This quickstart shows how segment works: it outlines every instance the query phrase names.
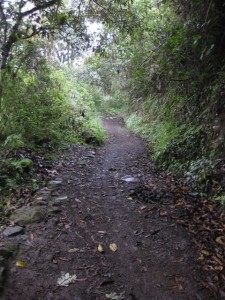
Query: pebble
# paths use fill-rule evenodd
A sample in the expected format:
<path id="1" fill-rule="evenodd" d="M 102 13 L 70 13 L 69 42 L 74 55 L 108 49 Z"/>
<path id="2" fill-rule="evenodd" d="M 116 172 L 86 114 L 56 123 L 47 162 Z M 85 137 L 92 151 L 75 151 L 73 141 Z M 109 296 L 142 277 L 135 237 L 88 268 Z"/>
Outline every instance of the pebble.
<path id="1" fill-rule="evenodd" d="M 53 180 L 49 182 L 49 187 L 52 188 L 56 188 L 61 186 L 62 184 L 62 180 Z"/>
<path id="2" fill-rule="evenodd" d="M 22 234 L 24 232 L 24 228 L 20 226 L 11 226 L 13 227 L 8 226 L 8 228 L 7 226 L 3 232 L 3 236 L 7 237 L 14 236 L 20 234 Z"/>
<path id="3" fill-rule="evenodd" d="M 134 183 L 139 182 L 141 181 L 137 178 L 133 177 L 129 175 L 125 175 L 127 176 L 123 176 L 121 179 L 121 180 L 129 183 Z"/>
<path id="4" fill-rule="evenodd" d="M 49 209 L 49 213 L 55 213 L 53 214 L 60 213 L 62 210 L 60 208 L 56 207 L 53 207 Z"/>

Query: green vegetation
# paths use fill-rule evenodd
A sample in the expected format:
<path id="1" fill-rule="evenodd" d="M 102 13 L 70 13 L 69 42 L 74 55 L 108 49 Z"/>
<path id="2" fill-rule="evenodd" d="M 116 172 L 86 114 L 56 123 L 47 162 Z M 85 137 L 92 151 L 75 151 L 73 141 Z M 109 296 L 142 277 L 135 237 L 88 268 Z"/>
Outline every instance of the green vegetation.
<path id="1" fill-rule="evenodd" d="M 185 177 L 187 182 L 206 191 L 217 182 L 221 182 L 223 177 L 224 147 L 225 120 L 224 115 L 224 55 L 223 50 L 224 42 L 222 25 L 225 20 L 225 7 L 222 1 L 191 1 L 187 3 L 182 1 L 141 1 L 135 0 L 130 7 L 130 14 L 136 17 L 127 20 L 131 26 L 127 29 L 109 26 L 105 30 L 102 35 L 107 38 L 101 46 L 101 55 L 96 56 L 87 62 L 88 66 L 99 75 L 106 98 L 111 99 L 108 103 L 112 108 L 123 101 L 117 102 L 115 95 L 119 94 L 121 99 L 126 99 L 124 108 L 127 112 L 126 122 L 129 128 L 142 135 L 147 139 L 154 150 L 153 158 L 159 166 Z"/>
<path id="2" fill-rule="evenodd" d="M 111 1 L 105 0 L 88 3 L 77 1 L 28 1 L 16 0 L 13 5 L 1 0 L 0 7 L 0 116 L 1 165 L 12 158 L 17 166 L 17 175 L 24 170 L 16 155 L 21 149 L 52 150 L 66 143 L 79 141 L 98 145 L 107 137 L 101 123 L 101 114 L 126 114 L 126 121 L 129 128 L 144 136 L 154 150 L 153 158 L 159 166 L 183 176 L 190 182 L 206 191 L 215 181 L 219 182 L 223 175 L 225 126 L 224 105 L 225 86 L 224 55 L 223 51 L 225 43 L 224 34 L 225 8 L 223 1 L 203 0 L 185 2 L 180 0 L 164 1 L 151 0 Z M 88 30 L 88 24 L 101 24 L 97 40 Z M 75 62 L 78 56 L 87 50 L 86 59 L 77 66 Z"/>

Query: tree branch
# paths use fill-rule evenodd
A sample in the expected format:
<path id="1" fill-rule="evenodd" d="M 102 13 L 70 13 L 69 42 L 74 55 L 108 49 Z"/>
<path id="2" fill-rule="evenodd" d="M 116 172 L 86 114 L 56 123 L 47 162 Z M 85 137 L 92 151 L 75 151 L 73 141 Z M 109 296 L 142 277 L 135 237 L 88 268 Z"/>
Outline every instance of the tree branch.
<path id="1" fill-rule="evenodd" d="M 52 0 L 50 1 L 42 4 L 38 4 L 33 8 L 29 10 L 22 13 L 22 18 L 23 18 L 30 15 L 35 12 L 38 11 L 48 8 L 55 5 L 56 4 L 60 4 L 61 2 L 61 0 Z"/>
<path id="2" fill-rule="evenodd" d="M 5 43 L 7 37 L 7 33 L 8 27 L 6 16 L 4 12 L 3 5 L 2 7 L 3 1 L 0 0 L 0 15 L 3 17 L 1 18 L 4 24 L 4 32 L 3 43 Z"/>

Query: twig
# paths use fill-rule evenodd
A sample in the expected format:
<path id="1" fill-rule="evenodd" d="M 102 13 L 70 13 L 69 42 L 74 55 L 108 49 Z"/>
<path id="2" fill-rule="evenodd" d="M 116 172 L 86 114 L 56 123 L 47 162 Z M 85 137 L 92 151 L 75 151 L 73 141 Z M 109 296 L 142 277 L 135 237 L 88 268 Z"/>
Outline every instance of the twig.
<path id="1" fill-rule="evenodd" d="M 207 22 L 208 17 L 209 13 L 213 0 L 211 0 L 206 14 L 205 23 Z"/>

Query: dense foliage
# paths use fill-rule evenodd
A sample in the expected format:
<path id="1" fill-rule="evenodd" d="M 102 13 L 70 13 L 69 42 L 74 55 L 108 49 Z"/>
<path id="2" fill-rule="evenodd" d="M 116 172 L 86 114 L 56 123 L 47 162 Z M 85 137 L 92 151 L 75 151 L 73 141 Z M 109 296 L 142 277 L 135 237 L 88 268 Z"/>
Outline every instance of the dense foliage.
<path id="1" fill-rule="evenodd" d="M 154 158 L 159 165 L 181 174 L 185 174 L 188 181 L 193 180 L 205 187 L 209 187 L 216 173 L 220 178 L 224 159 L 224 135 L 225 131 L 224 112 L 224 42 L 224 29 L 225 7 L 223 1 L 141 1 L 133 1 L 131 9 L 136 18 L 132 20 L 132 30 L 109 28 L 103 35 L 107 37 L 108 43 L 102 43 L 102 56 L 96 61 L 88 61 L 98 74 L 103 74 L 101 82 L 108 97 L 114 97 L 115 93 L 120 93 L 120 99 L 129 99 L 129 116 L 126 122 L 130 128 L 144 135 L 155 149 Z"/>
<path id="2" fill-rule="evenodd" d="M 0 137 L 2 144 L 18 148 L 28 146 L 58 145 L 65 141 L 85 140 L 87 142 L 98 143 L 104 140 L 105 136 L 96 112 L 108 113 L 112 114 L 126 111 L 128 127 L 145 136 L 155 150 L 154 157 L 158 165 L 186 176 L 188 181 L 193 180 L 207 188 L 216 176 L 223 174 L 225 125 L 224 108 L 224 57 L 223 50 L 225 42 L 224 29 L 225 7 L 223 1 L 208 0 L 188 1 L 174 0 L 159 1 L 155 0 L 115 1 L 62 1 L 58 0 L 38 1 L 16 0 L 12 3 L 5 0 L 0 0 L 0 104 Z M 96 41 L 87 28 L 99 21 L 101 29 Z M 83 51 L 88 50 L 86 61 L 79 67 L 74 67 L 76 58 Z M 96 53 L 90 56 L 90 49 Z"/>

